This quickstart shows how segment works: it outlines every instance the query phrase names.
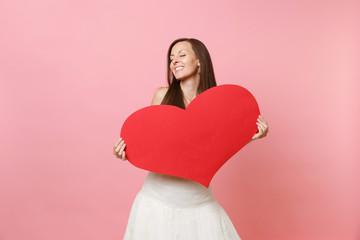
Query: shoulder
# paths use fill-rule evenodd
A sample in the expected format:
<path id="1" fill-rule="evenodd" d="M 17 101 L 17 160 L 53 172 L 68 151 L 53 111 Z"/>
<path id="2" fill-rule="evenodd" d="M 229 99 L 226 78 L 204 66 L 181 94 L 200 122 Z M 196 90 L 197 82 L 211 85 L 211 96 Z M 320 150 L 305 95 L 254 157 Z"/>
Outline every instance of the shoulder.
<path id="1" fill-rule="evenodd" d="M 168 90 L 168 87 L 159 87 L 161 88 L 157 88 L 153 97 L 151 105 L 160 105 L 160 104 L 162 101 Z"/>
<path id="2" fill-rule="evenodd" d="M 161 96 L 164 97 L 167 92 L 169 88 L 170 87 L 161 87 L 157 89 L 155 93 L 156 94 Z"/>

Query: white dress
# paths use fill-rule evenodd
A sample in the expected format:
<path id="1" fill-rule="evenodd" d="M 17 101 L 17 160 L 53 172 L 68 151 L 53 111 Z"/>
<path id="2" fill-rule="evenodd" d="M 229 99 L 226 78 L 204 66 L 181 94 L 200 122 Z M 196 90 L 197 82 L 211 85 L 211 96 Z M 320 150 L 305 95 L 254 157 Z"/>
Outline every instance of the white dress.
<path id="1" fill-rule="evenodd" d="M 226 212 L 214 198 L 211 185 L 207 188 L 199 183 L 188 179 L 151 172 L 149 172 L 141 189 L 136 196 L 131 209 L 125 234 L 123 240 L 241 240 L 236 230 Z"/>

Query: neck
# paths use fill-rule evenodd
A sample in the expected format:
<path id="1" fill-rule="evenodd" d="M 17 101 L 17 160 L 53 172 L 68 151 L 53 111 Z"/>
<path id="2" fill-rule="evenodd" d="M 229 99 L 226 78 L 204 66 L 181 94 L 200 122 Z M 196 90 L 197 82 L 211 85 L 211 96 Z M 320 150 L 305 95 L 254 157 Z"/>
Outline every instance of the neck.
<path id="1" fill-rule="evenodd" d="M 180 80 L 180 86 L 185 96 L 191 99 L 195 98 L 197 94 L 197 90 L 199 86 L 200 80 L 200 76 L 201 75 L 197 74 L 186 79 Z"/>

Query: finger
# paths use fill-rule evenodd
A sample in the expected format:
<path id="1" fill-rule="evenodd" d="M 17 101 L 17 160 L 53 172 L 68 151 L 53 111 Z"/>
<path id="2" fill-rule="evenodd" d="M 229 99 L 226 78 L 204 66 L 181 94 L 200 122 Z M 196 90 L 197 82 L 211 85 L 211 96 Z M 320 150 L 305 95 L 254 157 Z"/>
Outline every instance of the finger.
<path id="1" fill-rule="evenodd" d="M 123 144 L 121 148 L 120 149 L 119 154 L 120 156 L 123 152 L 126 145 L 127 144 Z"/>
<path id="2" fill-rule="evenodd" d="M 120 137 L 116 143 L 115 146 L 117 146 L 123 139 Z"/>
<path id="3" fill-rule="evenodd" d="M 264 126 L 265 124 L 263 120 L 259 119 L 258 120 L 258 124 L 259 124 Z"/>
<path id="4" fill-rule="evenodd" d="M 122 156 L 122 160 L 125 160 L 123 161 L 127 160 L 125 154 L 125 152 L 123 152 Z"/>
<path id="5" fill-rule="evenodd" d="M 265 134 L 268 132 L 269 128 L 268 124 L 267 124 L 265 121 L 262 125 L 264 129 Z"/>
<path id="6" fill-rule="evenodd" d="M 264 123 L 262 122 L 258 125 L 261 126 L 264 131 L 265 129 L 266 128 Z"/>
<path id="7" fill-rule="evenodd" d="M 265 137 L 269 132 L 269 127 L 267 127 L 265 133 Z"/>
<path id="8" fill-rule="evenodd" d="M 267 124 L 264 123 L 263 126 L 265 130 L 265 133 L 267 133 L 269 128 Z"/>
<path id="9" fill-rule="evenodd" d="M 116 145 L 119 143 L 119 139 L 118 141 L 115 145 L 113 149 L 113 153 L 116 155 L 119 150 L 121 146 L 120 147 L 121 144 L 121 142 L 119 146 Z"/>
<path id="10" fill-rule="evenodd" d="M 264 130 L 263 129 L 261 124 L 260 123 L 256 123 L 258 124 L 259 132 L 259 134 L 262 135 Z"/>
<path id="11" fill-rule="evenodd" d="M 118 152 L 119 150 L 120 148 L 121 150 L 122 145 L 123 147 L 124 141 L 123 139 L 117 147 L 115 151 Z"/>
<path id="12" fill-rule="evenodd" d="M 265 119 L 263 117 L 259 116 L 259 121 L 262 123 L 266 123 Z"/>
<path id="13" fill-rule="evenodd" d="M 113 148 L 114 152 L 115 150 L 120 142 L 121 142 L 122 138 L 119 138 L 115 144 Z"/>
<path id="14" fill-rule="evenodd" d="M 126 146 L 126 144 L 124 143 L 121 149 L 122 149 L 123 152 Z"/>
<path id="15" fill-rule="evenodd" d="M 113 151 L 114 156 L 115 155 L 117 155 L 117 153 L 115 149 Z"/>
<path id="16" fill-rule="evenodd" d="M 260 123 L 259 126 L 262 130 L 262 132 L 265 132 L 265 128 L 263 124 Z"/>
<path id="17" fill-rule="evenodd" d="M 260 126 L 262 130 L 262 136 L 260 137 L 264 137 L 266 132 L 266 130 L 264 126 L 262 125 L 260 125 Z"/>
<path id="18" fill-rule="evenodd" d="M 115 150 L 115 152 L 119 153 L 120 148 L 121 150 L 122 145 L 121 143 Z"/>
<path id="19" fill-rule="evenodd" d="M 253 134 L 255 135 L 251 138 L 254 140 L 258 138 L 259 138 L 259 137 L 261 134 L 261 130 L 259 126 L 258 125 L 258 130 L 256 134 Z"/>
<path id="20" fill-rule="evenodd" d="M 265 120 L 266 119 L 261 120 L 263 121 L 265 127 L 266 126 L 267 128 L 268 124 Z"/>
<path id="21" fill-rule="evenodd" d="M 262 124 L 263 122 L 265 126 L 268 126 L 268 124 L 264 118 L 262 116 L 261 118 Z"/>

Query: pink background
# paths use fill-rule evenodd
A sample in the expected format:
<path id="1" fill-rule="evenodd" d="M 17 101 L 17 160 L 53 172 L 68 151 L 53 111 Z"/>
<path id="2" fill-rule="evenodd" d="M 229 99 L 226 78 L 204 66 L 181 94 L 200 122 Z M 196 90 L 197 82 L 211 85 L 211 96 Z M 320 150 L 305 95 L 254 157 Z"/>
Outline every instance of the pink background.
<path id="1" fill-rule="evenodd" d="M 251 91 L 258 101 L 261 113 L 271 127 L 268 136 L 248 145 L 225 164 L 212 181 L 215 197 L 227 212 L 243 240 L 257 240 L 334 239 L 351 240 L 360 239 L 359 121 L 360 5 L 358 1 L 264 1 L 156 1 L 4 1 L 0 2 L 0 122 L 0 240 L 122 239 L 132 203 L 146 176 L 147 172 L 113 157 L 112 148 L 119 136 L 122 123 L 132 112 L 149 105 L 156 88 L 165 86 L 166 51 L 172 41 L 181 37 L 193 37 L 203 41 L 210 51 L 218 84 L 228 83 L 241 85 Z"/>

